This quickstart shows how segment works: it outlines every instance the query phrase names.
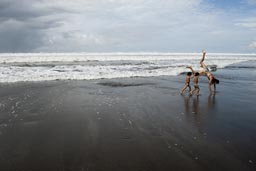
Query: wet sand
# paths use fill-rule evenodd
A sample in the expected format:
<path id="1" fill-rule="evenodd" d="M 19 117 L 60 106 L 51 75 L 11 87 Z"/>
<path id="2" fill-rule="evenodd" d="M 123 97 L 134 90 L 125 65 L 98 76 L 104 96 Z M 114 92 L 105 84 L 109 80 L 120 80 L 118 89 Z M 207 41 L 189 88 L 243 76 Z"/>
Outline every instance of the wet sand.
<path id="1" fill-rule="evenodd" d="M 100 171 L 175 170 L 256 170 L 256 130 L 255 83 L 222 79 L 216 95 L 210 96 L 207 87 L 207 80 L 202 79 L 200 83 L 201 96 L 190 97 L 186 92 L 183 96 L 179 94 L 179 90 L 184 86 L 185 75 L 174 77 L 137 78 L 82 81 L 58 81 L 31 83 L 0 84 L 0 166 L 3 171 L 81 171 L 92 170 Z"/>

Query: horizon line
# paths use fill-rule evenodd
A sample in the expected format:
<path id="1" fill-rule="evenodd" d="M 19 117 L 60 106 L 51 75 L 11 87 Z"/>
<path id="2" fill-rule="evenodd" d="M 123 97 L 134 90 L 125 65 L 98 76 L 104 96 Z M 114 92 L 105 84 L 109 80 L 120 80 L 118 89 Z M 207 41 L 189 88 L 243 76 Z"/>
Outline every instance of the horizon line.
<path id="1" fill-rule="evenodd" d="M 90 54 L 95 55 L 99 54 L 100 55 L 104 54 L 107 55 L 122 55 L 124 54 L 129 55 L 144 54 L 159 55 L 164 54 L 162 55 L 175 54 L 200 54 L 203 52 L 146 52 L 142 51 L 140 52 L 0 52 L 0 55 L 7 54 Z M 213 54 L 219 55 L 223 54 L 230 55 L 256 55 L 256 52 L 250 52 L 252 53 L 247 52 L 245 53 L 240 52 L 205 52 L 208 54 Z"/>

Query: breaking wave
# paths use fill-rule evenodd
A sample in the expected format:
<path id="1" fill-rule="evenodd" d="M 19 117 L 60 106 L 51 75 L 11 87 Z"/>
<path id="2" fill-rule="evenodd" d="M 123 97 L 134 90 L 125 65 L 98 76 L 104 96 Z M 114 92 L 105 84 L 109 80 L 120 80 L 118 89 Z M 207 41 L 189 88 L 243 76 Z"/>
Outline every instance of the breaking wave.
<path id="1" fill-rule="evenodd" d="M 202 54 L 196 53 L 45 53 L 26 53 L 14 54 L 10 53 L 8 54 L 0 54 L 0 82 L 4 83 L 7 82 L 32 81 L 63 80 L 82 80 L 107 78 L 140 77 L 144 77 L 168 75 L 178 75 L 187 71 L 186 66 L 192 66 L 195 70 L 200 70 L 199 63 Z M 224 68 L 229 66 L 238 67 L 242 67 L 241 63 L 248 61 L 256 61 L 256 54 L 207 54 L 205 63 L 209 65 L 215 65 L 219 68 Z"/>

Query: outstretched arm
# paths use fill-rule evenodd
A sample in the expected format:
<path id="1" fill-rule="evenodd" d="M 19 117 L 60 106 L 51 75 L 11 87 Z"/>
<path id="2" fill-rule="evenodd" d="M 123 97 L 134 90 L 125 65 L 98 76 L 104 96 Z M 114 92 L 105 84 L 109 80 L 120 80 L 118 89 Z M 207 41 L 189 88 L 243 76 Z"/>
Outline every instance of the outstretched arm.
<path id="1" fill-rule="evenodd" d="M 188 68 L 193 72 L 191 73 L 195 74 L 195 72 L 191 66 L 187 66 L 186 68 Z"/>
<path id="2" fill-rule="evenodd" d="M 210 93 L 212 93 L 211 85 L 212 85 L 213 78 L 212 76 L 209 80 L 208 88 L 209 88 Z M 215 86 L 215 88 L 216 88 L 216 87 Z"/>

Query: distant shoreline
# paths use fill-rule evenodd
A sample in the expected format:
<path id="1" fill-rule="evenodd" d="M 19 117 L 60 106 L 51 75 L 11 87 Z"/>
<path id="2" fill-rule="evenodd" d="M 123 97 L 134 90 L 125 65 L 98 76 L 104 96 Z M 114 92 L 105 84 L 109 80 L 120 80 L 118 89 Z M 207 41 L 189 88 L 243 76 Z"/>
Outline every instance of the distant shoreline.
<path id="1" fill-rule="evenodd" d="M 201 52 L 14 52 L 16 53 L 8 52 L 0 52 L 0 57 L 3 55 L 14 55 L 12 54 L 19 55 L 30 55 L 34 54 L 51 55 L 70 55 L 68 54 L 77 55 L 201 55 Z M 227 53 L 219 52 L 207 52 L 208 55 L 236 55 L 243 55 L 256 56 L 256 53 L 235 53 L 225 52 Z"/>

